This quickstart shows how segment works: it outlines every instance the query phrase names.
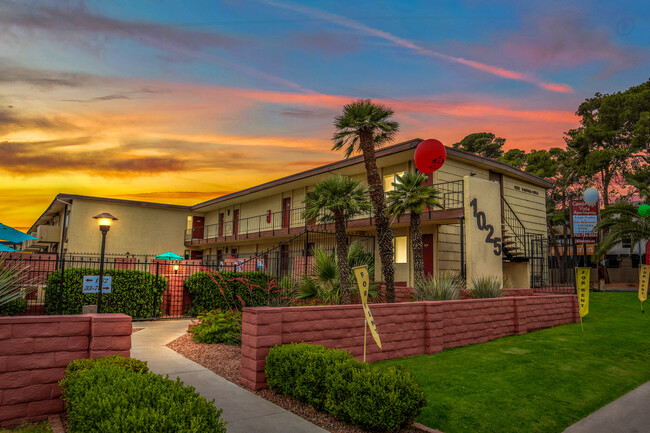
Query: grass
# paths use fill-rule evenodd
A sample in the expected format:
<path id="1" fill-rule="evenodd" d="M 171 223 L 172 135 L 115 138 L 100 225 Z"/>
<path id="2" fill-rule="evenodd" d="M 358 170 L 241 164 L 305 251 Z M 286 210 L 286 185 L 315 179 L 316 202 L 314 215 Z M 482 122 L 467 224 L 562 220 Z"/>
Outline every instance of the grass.
<path id="1" fill-rule="evenodd" d="M 584 318 L 584 334 L 579 323 L 564 325 L 519 336 L 507 337 L 485 343 L 448 350 L 438 354 L 417 356 L 377 363 L 381 365 L 402 365 L 408 368 L 423 388 L 428 404 L 417 419 L 420 423 L 447 433 L 466 432 L 561 432 L 567 427 L 629 391 L 650 380 L 650 339 L 648 335 L 650 314 L 642 314 L 636 293 L 591 293 L 590 314 Z"/>
<path id="2" fill-rule="evenodd" d="M 21 424 L 20 426 L 14 427 L 10 429 L 0 429 L 0 433 L 52 433 L 52 430 L 48 421 L 36 424 Z"/>

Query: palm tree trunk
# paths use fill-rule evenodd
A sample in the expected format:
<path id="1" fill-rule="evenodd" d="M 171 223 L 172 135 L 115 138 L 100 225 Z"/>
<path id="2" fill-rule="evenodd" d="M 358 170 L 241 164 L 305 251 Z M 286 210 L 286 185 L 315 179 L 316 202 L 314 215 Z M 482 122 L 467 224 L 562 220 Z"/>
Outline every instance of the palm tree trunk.
<path id="1" fill-rule="evenodd" d="M 388 219 L 385 214 L 384 192 L 381 178 L 377 167 L 372 133 L 359 133 L 359 147 L 361 148 L 364 158 L 368 184 L 370 188 L 371 201 L 375 212 L 375 224 L 377 232 L 382 272 L 384 278 L 386 302 L 395 302 L 395 298 L 393 256 L 393 236 Z"/>
<path id="2" fill-rule="evenodd" d="M 423 246 L 421 224 L 421 215 L 416 212 L 410 212 L 410 223 L 413 258 L 414 279 L 415 287 L 417 288 L 422 287 L 425 281 L 423 257 Z"/>
<path id="3" fill-rule="evenodd" d="M 344 212 L 338 210 L 335 214 L 335 228 L 337 248 L 337 260 L 338 264 L 341 299 L 341 304 L 351 304 L 350 283 L 349 277 L 350 273 L 348 263 L 348 250 Z"/>

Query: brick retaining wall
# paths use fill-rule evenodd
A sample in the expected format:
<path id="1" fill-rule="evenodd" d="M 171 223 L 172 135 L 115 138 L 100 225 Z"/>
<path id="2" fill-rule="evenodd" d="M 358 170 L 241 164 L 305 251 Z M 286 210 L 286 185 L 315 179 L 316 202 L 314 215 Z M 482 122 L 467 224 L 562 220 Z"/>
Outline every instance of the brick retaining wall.
<path id="1" fill-rule="evenodd" d="M 372 304 L 371 309 L 376 322 L 382 343 L 383 351 L 376 346 L 368 330 L 367 360 L 371 362 L 421 354 L 436 353 L 448 348 L 484 342 L 504 336 L 522 334 L 534 330 L 579 321 L 576 295 L 547 295 L 452 301 L 395 303 L 391 304 Z M 320 306 L 278 308 L 268 307 L 244 308 L 242 334 L 241 384 L 255 390 L 265 388 L 266 380 L 264 372 L 265 358 L 272 346 L 294 342 L 302 342 L 346 349 L 356 358 L 361 360 L 363 355 L 363 314 L 360 305 Z"/>
<path id="2" fill-rule="evenodd" d="M 14 424 L 24 421 L 35 421 L 63 411 L 63 402 L 60 398 L 61 391 L 57 383 L 63 376 L 68 363 L 78 358 L 95 358 L 108 355 L 119 354 L 126 356 L 130 354 L 132 328 L 131 317 L 121 314 L 87 314 L 89 315 L 0 317 L 0 426 Z"/>

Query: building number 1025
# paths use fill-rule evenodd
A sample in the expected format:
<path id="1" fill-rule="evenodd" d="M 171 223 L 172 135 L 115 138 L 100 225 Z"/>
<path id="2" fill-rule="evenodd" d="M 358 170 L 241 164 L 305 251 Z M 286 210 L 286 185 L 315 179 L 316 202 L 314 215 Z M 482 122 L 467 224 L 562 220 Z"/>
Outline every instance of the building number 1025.
<path id="1" fill-rule="evenodd" d="M 486 222 L 486 216 L 484 212 L 478 210 L 478 206 L 476 197 L 469 203 L 473 210 L 473 215 L 476 219 L 477 227 L 481 230 L 488 231 L 485 241 L 486 243 L 490 243 L 494 245 L 494 254 L 498 256 L 502 254 L 502 241 L 500 237 L 493 237 L 494 231 L 494 227 Z"/>

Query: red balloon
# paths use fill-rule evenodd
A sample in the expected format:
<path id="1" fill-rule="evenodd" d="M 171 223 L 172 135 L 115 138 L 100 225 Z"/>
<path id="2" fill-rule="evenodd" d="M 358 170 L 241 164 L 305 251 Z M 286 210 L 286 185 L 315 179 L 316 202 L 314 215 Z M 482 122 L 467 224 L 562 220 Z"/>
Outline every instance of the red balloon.
<path id="1" fill-rule="evenodd" d="M 446 162 L 446 150 L 444 145 L 439 140 L 433 139 L 428 139 L 421 142 L 417 147 L 414 154 L 415 165 L 421 173 L 431 173 L 439 169 Z"/>

